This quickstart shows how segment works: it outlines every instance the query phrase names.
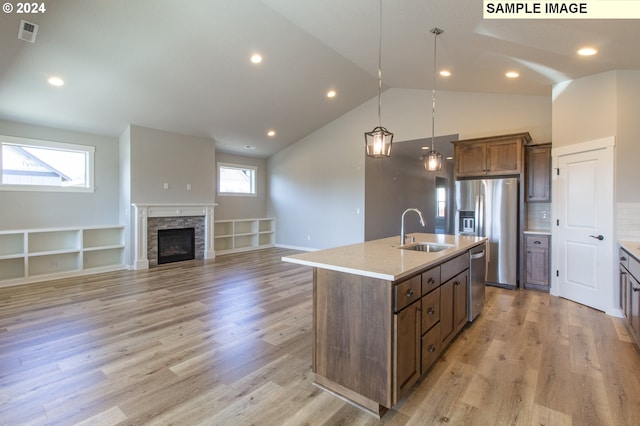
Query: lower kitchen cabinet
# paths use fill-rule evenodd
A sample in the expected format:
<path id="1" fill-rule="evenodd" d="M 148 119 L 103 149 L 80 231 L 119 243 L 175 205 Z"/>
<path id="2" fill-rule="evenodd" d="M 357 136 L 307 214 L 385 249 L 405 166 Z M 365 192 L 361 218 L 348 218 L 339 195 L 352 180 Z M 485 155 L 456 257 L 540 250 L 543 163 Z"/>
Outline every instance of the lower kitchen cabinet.
<path id="1" fill-rule="evenodd" d="M 395 393 L 399 398 L 416 383 L 420 376 L 421 372 L 421 337 L 420 328 L 421 324 L 420 317 L 420 300 L 415 302 L 394 315 L 396 341 L 394 345 L 396 353 L 394 357 L 395 361 L 394 372 Z"/>
<path id="2" fill-rule="evenodd" d="M 623 311 L 631 335 L 635 342 L 640 345 L 640 259 L 637 259 L 624 249 L 619 249 L 620 290 L 620 305 Z"/>
<path id="3" fill-rule="evenodd" d="M 543 234 L 525 234 L 525 276 L 524 287 L 528 289 L 533 289 L 549 291 L 550 285 L 550 269 L 549 264 L 550 254 L 549 250 L 550 236 Z"/>

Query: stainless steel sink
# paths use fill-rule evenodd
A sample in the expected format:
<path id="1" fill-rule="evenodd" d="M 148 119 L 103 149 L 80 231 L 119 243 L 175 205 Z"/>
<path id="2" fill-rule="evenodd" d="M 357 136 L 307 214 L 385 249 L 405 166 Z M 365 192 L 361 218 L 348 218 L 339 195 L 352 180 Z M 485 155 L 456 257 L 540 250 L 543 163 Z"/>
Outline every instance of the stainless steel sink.
<path id="1" fill-rule="evenodd" d="M 417 242 L 419 243 L 414 243 L 398 246 L 397 247 L 398 249 L 407 250 L 426 252 L 437 252 L 448 249 L 454 246 L 451 245 L 425 242 L 424 242 Z"/>

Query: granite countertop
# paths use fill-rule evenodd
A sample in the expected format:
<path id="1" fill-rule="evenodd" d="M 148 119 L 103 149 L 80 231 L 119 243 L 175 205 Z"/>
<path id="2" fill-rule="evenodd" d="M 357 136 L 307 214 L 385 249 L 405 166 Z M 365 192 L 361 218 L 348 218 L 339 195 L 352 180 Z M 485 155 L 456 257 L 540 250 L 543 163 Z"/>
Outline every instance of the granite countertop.
<path id="1" fill-rule="evenodd" d="M 415 242 L 425 242 L 450 245 L 453 247 L 437 252 L 424 252 L 398 249 L 400 237 L 396 236 L 377 240 L 283 257 L 283 261 L 298 264 L 392 281 L 398 280 L 454 257 L 485 241 L 486 237 L 461 236 L 437 234 L 413 233 L 408 237 L 415 237 Z"/>
<path id="2" fill-rule="evenodd" d="M 619 245 L 633 256 L 639 261 L 640 261 L 640 241 L 620 241 L 619 239 L 618 243 Z"/>

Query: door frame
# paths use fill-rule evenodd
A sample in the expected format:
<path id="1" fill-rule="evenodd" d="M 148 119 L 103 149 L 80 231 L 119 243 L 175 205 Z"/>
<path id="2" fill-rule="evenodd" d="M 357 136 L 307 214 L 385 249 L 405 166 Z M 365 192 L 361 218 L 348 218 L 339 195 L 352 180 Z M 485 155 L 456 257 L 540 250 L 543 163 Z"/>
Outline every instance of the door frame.
<path id="1" fill-rule="evenodd" d="M 604 231 L 609 247 L 602 262 L 602 267 L 608 269 L 611 282 L 610 287 L 611 291 L 604 295 L 606 299 L 603 304 L 606 314 L 622 318 L 622 312 L 616 302 L 619 297 L 619 289 L 617 284 L 618 267 L 614 262 L 617 245 L 616 195 L 615 186 L 615 136 L 603 138 L 556 148 L 552 146 L 552 194 L 557 194 L 559 189 L 557 170 L 558 170 L 559 157 L 596 150 L 604 150 L 603 160 L 608 167 L 610 174 L 605 179 L 610 180 L 611 222 Z M 559 239 L 556 221 L 561 215 L 560 203 L 552 203 L 552 218 L 551 231 L 552 237 L 551 284 L 550 295 L 560 296 L 560 280 L 556 275 L 559 265 L 561 245 Z"/>

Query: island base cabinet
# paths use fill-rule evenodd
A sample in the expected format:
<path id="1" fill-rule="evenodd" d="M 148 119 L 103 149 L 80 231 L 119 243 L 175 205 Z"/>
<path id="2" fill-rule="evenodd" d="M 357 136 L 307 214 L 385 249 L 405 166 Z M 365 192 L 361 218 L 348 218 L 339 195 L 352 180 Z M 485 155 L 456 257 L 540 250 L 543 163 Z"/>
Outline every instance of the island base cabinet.
<path id="1" fill-rule="evenodd" d="M 442 346 L 442 350 L 448 345 L 467 322 L 468 314 L 468 270 L 466 270 L 443 284 L 440 289 L 440 331 Z"/>
<path id="2" fill-rule="evenodd" d="M 314 296 L 313 313 L 314 329 L 313 352 L 313 370 L 316 375 L 316 383 L 322 387 L 355 403 L 367 410 L 379 416 L 384 407 L 390 408 L 394 403 L 391 372 L 393 364 L 392 359 L 392 340 L 394 324 L 392 286 L 389 281 L 324 269 L 314 268 Z M 409 323 L 413 320 L 407 317 Z"/>

